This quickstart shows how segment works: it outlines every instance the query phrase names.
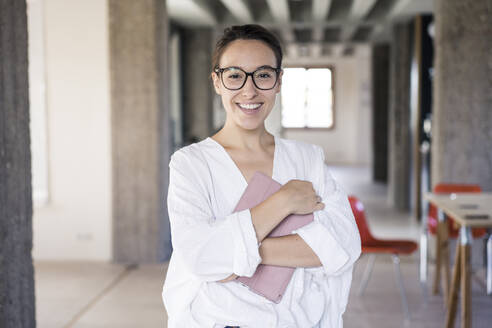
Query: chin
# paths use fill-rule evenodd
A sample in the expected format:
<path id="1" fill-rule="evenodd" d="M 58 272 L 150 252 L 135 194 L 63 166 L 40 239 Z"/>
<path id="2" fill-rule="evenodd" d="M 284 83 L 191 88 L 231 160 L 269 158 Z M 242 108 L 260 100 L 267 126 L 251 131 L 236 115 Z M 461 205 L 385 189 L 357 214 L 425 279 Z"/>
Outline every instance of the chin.
<path id="1" fill-rule="evenodd" d="M 263 126 L 264 124 L 264 120 L 255 122 L 243 122 L 238 120 L 235 122 L 237 126 L 245 130 L 255 130 Z"/>

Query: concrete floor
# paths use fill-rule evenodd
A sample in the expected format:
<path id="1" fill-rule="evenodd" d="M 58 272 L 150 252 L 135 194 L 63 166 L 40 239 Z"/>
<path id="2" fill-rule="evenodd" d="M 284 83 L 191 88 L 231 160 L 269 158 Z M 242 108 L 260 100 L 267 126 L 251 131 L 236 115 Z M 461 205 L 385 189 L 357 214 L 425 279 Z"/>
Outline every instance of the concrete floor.
<path id="1" fill-rule="evenodd" d="M 134 267 L 98 262 L 35 262 L 37 327 L 46 328 L 71 327 L 166 327 L 166 313 L 161 300 L 161 291 L 168 263 Z M 445 314 L 442 296 L 432 296 L 418 281 L 418 254 L 401 258 L 401 267 L 412 320 L 405 324 L 392 262 L 390 256 L 378 256 L 372 277 L 363 296 L 357 295 L 363 270 L 368 258 L 362 255 L 355 268 L 349 304 L 345 316 L 345 328 L 377 328 L 415 327 L 424 328 L 443 327 Z M 396 212 L 386 205 L 386 186 L 371 183 L 368 169 L 361 167 L 333 167 L 332 172 L 348 192 L 356 195 L 363 201 L 373 233 L 379 237 L 393 237 L 418 240 L 418 226 L 407 213 Z M 483 280 L 484 272 L 480 265 L 474 267 L 476 271 L 472 284 L 473 300 L 472 327 L 479 328 L 489 327 L 492 316 L 492 298 L 485 295 Z"/>

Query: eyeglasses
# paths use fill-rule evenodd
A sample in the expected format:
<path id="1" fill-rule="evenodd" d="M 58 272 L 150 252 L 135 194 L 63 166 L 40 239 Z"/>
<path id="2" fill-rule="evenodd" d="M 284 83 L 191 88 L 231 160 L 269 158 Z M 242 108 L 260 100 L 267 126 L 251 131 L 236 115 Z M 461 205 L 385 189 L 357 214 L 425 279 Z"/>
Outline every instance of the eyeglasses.
<path id="1" fill-rule="evenodd" d="M 216 68 L 213 72 L 220 74 L 222 83 L 227 90 L 240 90 L 245 84 L 248 76 L 251 76 L 255 87 L 261 90 L 269 90 L 274 88 L 277 82 L 279 73 L 281 72 L 281 68 L 275 68 L 268 66 L 262 66 L 252 72 L 246 72 L 238 67 Z"/>

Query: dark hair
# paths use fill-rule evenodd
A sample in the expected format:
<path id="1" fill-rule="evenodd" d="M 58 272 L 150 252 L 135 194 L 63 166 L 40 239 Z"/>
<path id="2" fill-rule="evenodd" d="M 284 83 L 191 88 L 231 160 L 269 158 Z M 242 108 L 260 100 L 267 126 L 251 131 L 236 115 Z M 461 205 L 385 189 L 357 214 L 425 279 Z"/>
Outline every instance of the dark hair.
<path id="1" fill-rule="evenodd" d="M 277 37 L 271 32 L 262 26 L 255 24 L 247 24 L 245 25 L 238 25 L 229 27 L 225 29 L 223 34 L 217 42 L 212 56 L 212 71 L 219 67 L 219 62 L 222 55 L 227 46 L 232 42 L 236 40 L 258 40 L 263 42 L 272 49 L 276 58 L 277 69 L 281 67 L 282 59 L 283 55 L 280 43 Z"/>

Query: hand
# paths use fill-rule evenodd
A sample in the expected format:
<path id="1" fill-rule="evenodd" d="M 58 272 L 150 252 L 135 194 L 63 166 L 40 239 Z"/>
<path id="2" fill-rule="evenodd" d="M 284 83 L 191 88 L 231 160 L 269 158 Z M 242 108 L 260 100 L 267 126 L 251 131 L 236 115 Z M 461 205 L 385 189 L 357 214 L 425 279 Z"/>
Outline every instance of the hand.
<path id="1" fill-rule="evenodd" d="M 231 274 L 230 276 L 222 280 L 218 281 L 219 282 L 223 283 L 231 281 L 236 279 L 238 276 L 234 274 Z"/>
<path id="2" fill-rule="evenodd" d="M 285 196 L 286 205 L 290 210 L 290 214 L 307 214 L 311 213 L 315 211 L 324 209 L 325 205 L 321 202 L 321 198 L 316 193 L 311 182 L 307 181 L 299 180 L 291 180 L 284 185 L 280 190 Z"/>

